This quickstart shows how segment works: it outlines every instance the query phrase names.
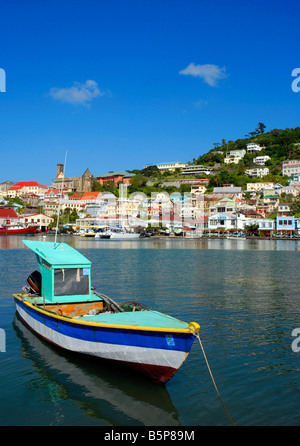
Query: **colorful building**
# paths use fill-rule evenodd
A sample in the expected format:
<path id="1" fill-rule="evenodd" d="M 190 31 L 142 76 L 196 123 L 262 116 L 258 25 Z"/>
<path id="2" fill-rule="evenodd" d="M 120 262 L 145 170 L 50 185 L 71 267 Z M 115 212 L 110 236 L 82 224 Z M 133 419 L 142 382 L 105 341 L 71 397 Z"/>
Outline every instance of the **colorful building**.
<path id="1" fill-rule="evenodd" d="M 113 171 L 103 175 L 102 175 L 95 177 L 95 180 L 98 181 L 101 186 L 107 183 L 112 182 L 115 184 L 117 184 L 120 182 L 124 184 L 130 184 L 131 178 L 134 177 L 134 174 L 127 173 L 123 172 L 113 172 Z"/>

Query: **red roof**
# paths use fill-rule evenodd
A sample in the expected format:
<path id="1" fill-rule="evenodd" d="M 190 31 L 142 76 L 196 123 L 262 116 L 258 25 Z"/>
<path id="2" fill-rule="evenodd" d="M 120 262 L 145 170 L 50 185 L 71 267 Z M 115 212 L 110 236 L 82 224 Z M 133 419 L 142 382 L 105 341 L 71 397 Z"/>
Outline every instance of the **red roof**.
<path id="1" fill-rule="evenodd" d="M 46 193 L 48 194 L 52 193 L 57 194 L 60 192 L 60 189 L 54 188 L 49 188 Z"/>
<path id="2" fill-rule="evenodd" d="M 10 209 L 0 208 L 0 217 L 5 218 L 9 217 L 10 218 L 18 218 L 18 214 L 14 211 L 16 210 Z"/>
<path id="3" fill-rule="evenodd" d="M 82 196 L 80 194 L 76 193 L 72 194 L 69 198 L 70 200 L 72 199 L 77 200 L 81 199 Z"/>
<path id="4" fill-rule="evenodd" d="M 10 187 L 8 190 L 17 190 L 27 186 L 36 186 L 48 188 L 48 186 L 42 185 L 34 181 L 30 182 L 19 182 Z"/>
<path id="5" fill-rule="evenodd" d="M 81 200 L 93 200 L 100 199 L 102 193 L 98 191 L 94 191 L 92 192 L 83 192 L 85 193 L 81 196 Z"/>

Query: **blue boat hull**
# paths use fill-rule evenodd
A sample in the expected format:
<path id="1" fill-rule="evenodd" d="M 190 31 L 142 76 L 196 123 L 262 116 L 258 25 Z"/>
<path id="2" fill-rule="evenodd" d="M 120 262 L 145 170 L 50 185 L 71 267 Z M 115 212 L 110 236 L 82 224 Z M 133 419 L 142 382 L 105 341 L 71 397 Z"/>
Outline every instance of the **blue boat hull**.
<path id="1" fill-rule="evenodd" d="M 19 295 L 14 295 L 16 308 L 19 315 L 37 334 L 53 344 L 70 351 L 89 355 L 106 360 L 115 361 L 119 364 L 131 367 L 159 382 L 165 383 L 172 377 L 181 366 L 187 357 L 195 338 L 191 329 L 173 329 L 146 327 L 137 327 L 94 323 L 58 315 L 31 304 L 22 299 Z"/>

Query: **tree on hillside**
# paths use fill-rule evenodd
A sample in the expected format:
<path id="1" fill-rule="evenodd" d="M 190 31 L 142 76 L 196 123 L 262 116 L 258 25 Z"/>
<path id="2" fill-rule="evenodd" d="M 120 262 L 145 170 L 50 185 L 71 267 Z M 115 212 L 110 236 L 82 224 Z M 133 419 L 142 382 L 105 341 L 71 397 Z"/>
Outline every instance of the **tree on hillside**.
<path id="1" fill-rule="evenodd" d="M 262 123 L 260 122 L 259 121 L 258 126 L 256 129 L 257 134 L 263 134 L 265 130 L 266 126 Z"/>
<path id="2" fill-rule="evenodd" d="M 141 170 L 141 174 L 149 178 L 155 176 L 159 175 L 160 173 L 160 171 L 157 165 L 150 165 L 152 166 L 147 166 L 147 167 Z"/>
<path id="3" fill-rule="evenodd" d="M 249 132 L 249 134 L 245 136 L 248 138 L 252 138 L 258 135 L 262 135 L 264 132 L 266 127 L 263 123 L 259 122 L 257 127 L 253 132 Z"/>
<path id="4" fill-rule="evenodd" d="M 142 187 L 146 185 L 148 179 L 145 175 L 139 174 L 137 175 L 135 175 L 130 181 L 130 185 L 128 189 L 129 193 L 131 193 L 137 191 Z"/>

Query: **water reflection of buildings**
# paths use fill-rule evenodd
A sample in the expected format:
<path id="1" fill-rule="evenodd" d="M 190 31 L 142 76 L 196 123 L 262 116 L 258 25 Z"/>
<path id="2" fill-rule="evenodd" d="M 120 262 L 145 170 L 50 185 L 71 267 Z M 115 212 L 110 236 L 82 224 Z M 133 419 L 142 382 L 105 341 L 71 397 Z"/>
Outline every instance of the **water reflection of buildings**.
<path id="1" fill-rule="evenodd" d="M 15 330 L 22 344 L 22 350 L 32 362 L 34 370 L 41 376 L 43 384 L 53 388 L 59 389 L 55 394 L 55 399 L 68 399 L 84 403 L 85 407 L 89 406 L 89 410 L 85 410 L 84 414 L 100 420 L 102 424 L 107 424 L 111 426 L 126 425 L 162 426 L 179 425 L 177 412 L 165 387 L 155 384 L 121 369 L 117 370 L 98 361 L 72 355 L 53 348 L 38 338 L 16 315 L 13 324 Z M 53 420 L 49 420 L 49 424 L 53 424 Z"/>

